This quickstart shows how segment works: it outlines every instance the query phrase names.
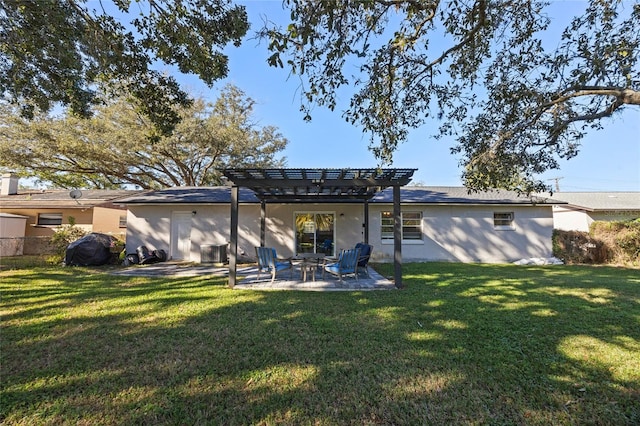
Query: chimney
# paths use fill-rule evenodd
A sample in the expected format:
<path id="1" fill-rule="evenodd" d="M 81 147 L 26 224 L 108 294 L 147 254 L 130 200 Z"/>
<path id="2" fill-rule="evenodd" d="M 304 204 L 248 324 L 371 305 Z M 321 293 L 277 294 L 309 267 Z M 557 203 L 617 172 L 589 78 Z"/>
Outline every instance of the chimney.
<path id="1" fill-rule="evenodd" d="M 18 193 L 18 185 L 19 177 L 11 173 L 7 173 L 2 175 L 2 182 L 1 186 L 0 195 L 14 195 Z"/>

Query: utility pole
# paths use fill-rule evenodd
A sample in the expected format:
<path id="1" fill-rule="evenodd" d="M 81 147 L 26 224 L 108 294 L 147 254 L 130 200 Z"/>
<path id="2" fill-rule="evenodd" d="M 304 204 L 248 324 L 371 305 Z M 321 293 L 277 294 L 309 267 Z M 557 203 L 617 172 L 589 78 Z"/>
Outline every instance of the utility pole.
<path id="1" fill-rule="evenodd" d="M 551 178 L 546 180 L 555 181 L 555 192 L 560 192 L 559 180 L 563 179 L 563 177 L 554 177 L 556 178 Z"/>

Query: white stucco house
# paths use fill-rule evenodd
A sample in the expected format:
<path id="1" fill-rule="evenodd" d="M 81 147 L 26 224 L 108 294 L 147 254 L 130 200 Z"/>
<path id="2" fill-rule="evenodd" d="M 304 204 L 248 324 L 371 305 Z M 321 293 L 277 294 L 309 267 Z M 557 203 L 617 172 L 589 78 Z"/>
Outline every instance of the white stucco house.
<path id="1" fill-rule="evenodd" d="M 562 201 L 565 203 L 553 205 L 554 227 L 559 230 L 588 232 L 591 224 L 595 221 L 611 221 L 628 220 L 640 218 L 640 192 L 558 192 L 553 194 L 553 199 Z"/>
<path id="2" fill-rule="evenodd" d="M 400 189 L 402 248 L 402 261 L 440 261 L 502 263 L 530 257 L 548 257 L 552 256 L 553 205 L 562 205 L 560 201 L 539 197 L 531 198 L 507 191 L 469 193 L 464 187 L 431 187 L 405 186 Z M 251 189 L 240 187 L 238 194 L 238 224 L 237 253 L 240 260 L 254 260 L 256 245 L 276 247 L 279 256 L 291 256 L 304 252 L 321 252 L 334 256 L 340 249 L 353 247 L 357 242 L 366 241 L 373 246 L 372 262 L 394 262 L 393 189 L 386 188 L 364 202 L 347 198 L 327 203 L 319 197 L 316 203 L 311 195 L 298 202 L 263 202 Z M 119 200 L 128 210 L 127 223 L 127 251 L 133 253 L 138 246 L 145 245 L 149 249 L 164 249 L 171 259 L 198 262 L 202 261 L 203 247 L 227 245 L 230 240 L 231 218 L 231 189 L 227 186 L 214 187 L 178 187 L 136 194 Z"/>

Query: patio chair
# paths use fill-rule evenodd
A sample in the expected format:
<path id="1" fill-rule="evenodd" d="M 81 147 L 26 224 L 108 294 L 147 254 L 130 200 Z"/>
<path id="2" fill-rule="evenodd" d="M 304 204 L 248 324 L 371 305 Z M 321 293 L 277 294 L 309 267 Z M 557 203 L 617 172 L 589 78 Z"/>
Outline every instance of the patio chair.
<path id="1" fill-rule="evenodd" d="M 271 273 L 271 283 L 274 282 L 277 272 L 283 271 L 289 269 L 290 271 L 290 279 L 292 278 L 293 266 L 291 258 L 278 258 L 275 248 L 265 247 L 255 247 L 258 264 L 258 281 L 260 278 L 260 272 L 267 272 Z"/>
<path id="2" fill-rule="evenodd" d="M 357 267 L 360 249 L 358 247 L 353 249 L 343 250 L 341 251 L 337 262 L 325 265 L 323 272 L 323 279 L 325 271 L 338 276 L 340 282 L 342 283 L 342 277 L 346 275 L 355 275 L 356 281 L 358 280 Z"/>
<path id="3" fill-rule="evenodd" d="M 333 250 L 333 241 L 330 239 L 325 239 L 322 245 L 321 250 L 324 254 L 331 255 Z"/>
<path id="4" fill-rule="evenodd" d="M 360 249 L 359 260 L 358 258 L 357 269 L 364 269 L 365 272 L 368 278 L 370 276 L 368 269 L 368 264 L 371 254 L 373 248 L 371 245 L 364 243 L 357 243 L 355 247 Z"/>

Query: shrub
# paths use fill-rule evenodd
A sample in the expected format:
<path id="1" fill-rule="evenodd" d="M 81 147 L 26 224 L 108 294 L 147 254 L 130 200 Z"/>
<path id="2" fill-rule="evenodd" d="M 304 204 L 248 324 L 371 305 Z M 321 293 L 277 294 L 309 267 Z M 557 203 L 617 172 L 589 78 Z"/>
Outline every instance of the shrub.
<path id="1" fill-rule="evenodd" d="M 603 263 L 640 265 L 640 218 L 630 221 L 597 221 L 591 224 L 590 232 L 568 231 L 554 230 L 553 237 L 553 252 L 555 256 L 562 259 L 567 263 Z"/>
<path id="2" fill-rule="evenodd" d="M 591 225 L 590 233 L 596 237 L 606 242 L 611 248 L 611 262 L 618 264 L 640 264 L 640 220 L 636 219 L 629 221 L 595 222 Z"/>
<path id="3" fill-rule="evenodd" d="M 617 244 L 622 250 L 631 260 L 636 259 L 640 257 L 640 231 L 626 233 L 617 239 Z"/>
<path id="4" fill-rule="evenodd" d="M 86 235 L 86 231 L 80 228 L 75 225 L 75 219 L 72 217 L 68 217 L 68 225 L 63 225 L 55 231 L 51 238 L 51 244 L 54 250 L 54 254 L 48 259 L 52 263 L 60 263 L 64 258 L 68 245 L 73 242 Z"/>
<path id="5" fill-rule="evenodd" d="M 613 222 L 607 227 L 600 224 L 593 226 L 593 233 L 597 233 L 602 238 L 610 239 L 614 248 L 614 256 L 617 263 L 633 263 L 635 264 L 640 262 L 640 220 L 636 219 L 631 221 L 623 221 Z"/>
<path id="6" fill-rule="evenodd" d="M 570 231 L 554 230 L 552 238 L 553 244 L 553 252 L 554 256 L 560 258 L 567 264 L 602 263 L 606 262 L 609 256 L 609 251 L 607 245 L 602 241 L 592 237 L 589 233 L 577 231 Z"/>

